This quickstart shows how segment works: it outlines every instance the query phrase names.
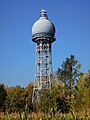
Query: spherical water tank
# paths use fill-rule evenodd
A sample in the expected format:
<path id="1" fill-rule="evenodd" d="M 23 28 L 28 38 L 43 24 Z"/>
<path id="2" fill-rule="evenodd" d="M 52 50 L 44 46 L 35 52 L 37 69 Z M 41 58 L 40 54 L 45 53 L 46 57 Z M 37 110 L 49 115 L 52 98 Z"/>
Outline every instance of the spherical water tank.
<path id="1" fill-rule="evenodd" d="M 41 15 L 39 19 L 40 20 L 37 20 L 34 24 L 32 28 L 32 35 L 35 39 L 35 37 L 40 37 L 44 36 L 45 37 L 49 37 L 53 38 L 55 34 L 55 28 L 54 24 L 50 21 L 49 21 L 45 10 L 43 10 L 41 11 Z"/>

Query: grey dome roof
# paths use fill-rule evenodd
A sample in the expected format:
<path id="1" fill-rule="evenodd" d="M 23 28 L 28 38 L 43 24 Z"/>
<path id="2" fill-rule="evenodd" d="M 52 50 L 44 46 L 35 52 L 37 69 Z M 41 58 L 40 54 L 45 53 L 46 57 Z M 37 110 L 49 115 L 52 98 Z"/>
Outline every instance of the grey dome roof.
<path id="1" fill-rule="evenodd" d="M 45 10 L 43 10 L 41 11 L 41 15 L 39 19 L 40 20 L 37 20 L 34 24 L 32 28 L 32 35 L 35 36 L 40 36 L 38 35 L 45 36 L 54 37 L 55 33 L 55 29 L 54 24 L 50 21 L 49 21 Z"/>

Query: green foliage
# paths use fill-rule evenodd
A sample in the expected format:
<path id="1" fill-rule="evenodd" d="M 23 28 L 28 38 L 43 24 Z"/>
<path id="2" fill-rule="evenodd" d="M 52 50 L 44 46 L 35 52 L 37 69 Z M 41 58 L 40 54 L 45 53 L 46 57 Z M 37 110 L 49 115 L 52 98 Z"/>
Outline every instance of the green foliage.
<path id="1" fill-rule="evenodd" d="M 32 109 L 32 101 L 31 103 L 32 98 L 32 94 L 33 84 L 32 83 L 28 84 L 29 85 L 25 88 L 20 87 L 22 86 L 8 87 L 7 90 L 7 94 L 6 98 L 5 103 L 4 103 L 6 107 L 6 111 L 11 112 L 16 112 L 14 111 L 19 112 L 21 112 L 27 110 L 25 111 L 30 112 L 30 109 Z"/>
<path id="2" fill-rule="evenodd" d="M 90 70 L 88 70 L 88 72 L 85 76 L 84 86 L 86 87 L 90 87 Z"/>
<path id="3" fill-rule="evenodd" d="M 38 119 L 45 120 L 80 120 L 82 117 L 82 120 L 86 119 L 89 120 L 88 119 L 90 112 L 90 70 L 86 73 L 81 74 L 80 69 L 81 66 L 72 54 L 70 57 L 71 58 L 66 58 L 66 61 L 63 62 L 61 66 L 62 67 L 57 70 L 57 73 L 53 73 L 51 76 L 51 90 L 45 90 L 45 89 L 41 91 L 40 90 L 41 94 L 39 101 L 38 98 L 32 105 L 32 103 L 33 83 L 29 83 L 25 88 L 20 87 L 22 86 L 5 87 L 4 84 L 0 84 L 0 111 L 2 111 L 3 112 L 5 111 L 4 115 L 0 112 L 0 119 L 10 120 L 14 119 L 17 120 L 24 120 L 29 119 L 34 120 Z M 1 117 L 2 115 L 3 116 L 2 119 Z M 34 106 L 34 110 L 33 108 Z"/>
<path id="4" fill-rule="evenodd" d="M 61 110 L 59 111 L 63 113 L 66 112 L 67 113 L 69 111 L 70 107 L 66 98 L 64 97 L 58 97 L 56 103 L 57 101 L 57 109 L 58 111 Z"/>
<path id="5" fill-rule="evenodd" d="M 6 99 L 7 94 L 4 84 L 0 84 L 0 111 L 5 111 L 5 108 L 4 103 Z"/>
<path id="6" fill-rule="evenodd" d="M 80 62 L 79 64 L 76 58 L 75 60 L 75 58 L 72 54 L 70 57 L 71 58 L 66 58 L 66 61 L 63 62 L 61 66 L 61 68 L 58 68 L 57 75 L 57 77 L 58 81 L 59 81 L 63 84 L 66 97 L 68 100 L 68 106 L 70 106 L 70 110 L 72 110 L 73 105 L 72 107 L 73 100 L 72 98 L 75 88 L 76 84 L 77 86 L 77 81 L 81 73 L 79 70 L 81 66 Z"/>
<path id="7" fill-rule="evenodd" d="M 82 75 L 80 77 L 78 81 L 76 90 L 75 91 L 75 97 L 76 95 L 75 99 L 76 101 L 75 106 L 75 110 L 76 110 L 80 111 L 78 110 L 84 111 L 85 110 L 90 112 L 90 86 L 88 80 L 89 82 L 90 75 L 88 70 L 88 74 L 85 74 L 85 73 Z"/>
<path id="8" fill-rule="evenodd" d="M 6 100 L 6 104 L 8 101 L 8 105 L 7 105 L 9 108 L 10 112 L 14 112 L 17 111 L 15 112 L 22 111 L 24 110 L 25 103 L 25 99 L 23 95 L 24 89 L 24 88 L 19 87 L 21 86 L 17 86 L 15 87 L 11 87 L 7 88 L 7 92 L 8 96 Z"/>
<path id="9" fill-rule="evenodd" d="M 27 112 L 31 112 L 33 110 L 32 99 L 33 87 L 33 83 L 29 83 L 27 87 L 24 89 L 24 93 L 23 93 L 25 97 L 26 101 L 26 106 L 25 107 L 27 111 Z"/>
<path id="10" fill-rule="evenodd" d="M 63 112 L 68 112 L 70 107 L 68 103 L 68 101 L 64 93 L 65 93 L 64 88 L 60 82 L 55 80 L 53 82 L 53 87 L 52 85 L 51 90 L 43 90 L 41 94 L 40 103 L 40 107 L 42 111 L 47 113 L 52 110 L 53 112 L 54 113 L 58 111 Z"/>
<path id="11" fill-rule="evenodd" d="M 44 90 L 41 97 L 40 102 L 41 109 L 43 112 L 47 112 L 51 110 L 52 107 L 54 110 L 55 110 L 57 106 L 56 103 L 55 91 L 54 94 L 52 91 L 51 94 L 49 90 Z M 44 93 L 44 94 L 43 95 L 43 93 Z"/>
<path id="12" fill-rule="evenodd" d="M 70 89 L 75 86 L 76 81 L 78 78 L 80 74 L 80 71 L 79 70 L 81 66 L 82 65 L 78 63 L 77 59 L 74 59 L 76 58 L 72 55 L 71 54 L 70 58 L 66 58 L 66 59 L 65 63 L 64 60 L 61 66 L 61 68 L 58 68 L 57 75 L 58 80 L 61 81 L 66 88 L 70 88 Z"/>

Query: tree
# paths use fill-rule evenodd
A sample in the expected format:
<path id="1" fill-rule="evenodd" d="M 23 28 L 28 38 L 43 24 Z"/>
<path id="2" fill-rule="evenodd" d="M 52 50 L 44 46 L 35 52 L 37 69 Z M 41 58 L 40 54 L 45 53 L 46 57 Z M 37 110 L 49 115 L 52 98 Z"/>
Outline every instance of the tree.
<path id="1" fill-rule="evenodd" d="M 25 106 L 25 98 L 23 94 L 24 92 L 24 88 L 21 88 L 21 86 L 14 86 L 16 87 L 11 87 L 7 88 L 7 96 L 8 94 L 6 101 L 6 106 L 9 110 L 9 112 L 16 112 L 14 111 L 19 112 L 20 112 L 24 110 Z"/>
<path id="2" fill-rule="evenodd" d="M 32 111 L 33 110 L 32 99 L 33 88 L 34 86 L 32 82 L 30 82 L 26 87 L 24 90 L 24 93 L 23 93 L 25 97 L 26 104 L 26 108 L 28 112 Z"/>
<path id="3" fill-rule="evenodd" d="M 84 98 L 83 96 L 84 105 L 83 105 L 85 110 L 89 111 L 90 114 L 90 71 L 89 69 L 87 74 L 86 72 L 84 75 L 84 84 L 83 82 L 84 86 L 84 90 L 83 94 Z"/>
<path id="4" fill-rule="evenodd" d="M 81 73 L 80 70 L 81 64 L 77 62 L 79 61 L 76 59 L 75 59 L 74 55 L 71 55 L 70 58 L 66 58 L 65 62 L 64 60 L 61 66 L 61 68 L 58 68 L 57 73 L 57 79 L 63 84 L 66 96 L 69 102 L 68 104 L 70 104 L 72 110 L 73 99 L 75 97 L 73 96 L 74 88 L 76 85 L 78 79 Z"/>
<path id="5" fill-rule="evenodd" d="M 90 87 L 90 70 L 88 70 L 88 72 L 85 76 L 85 80 L 84 84 L 86 87 Z"/>
<path id="6" fill-rule="evenodd" d="M 75 104 L 75 110 L 77 111 L 81 110 L 79 111 L 83 110 L 84 102 L 83 100 L 84 96 L 83 95 L 85 87 L 84 84 L 85 78 L 85 74 L 82 74 L 78 80 L 77 85 L 75 93 L 74 91 L 76 103 Z"/>
<path id="7" fill-rule="evenodd" d="M 89 73 L 83 73 L 80 77 L 77 82 L 77 85 L 75 89 L 76 89 L 74 93 L 75 97 L 75 101 L 76 101 L 74 105 L 75 106 L 75 110 L 79 112 L 80 111 L 86 111 L 84 110 L 89 111 L 90 114 L 90 71 L 87 72 Z"/>
<path id="8" fill-rule="evenodd" d="M 79 70 L 81 66 L 82 65 L 78 63 L 77 59 L 74 59 L 76 58 L 72 55 L 71 54 L 70 58 L 66 58 L 66 61 L 63 61 L 62 66 L 61 64 L 61 68 L 58 68 L 57 72 L 57 76 L 58 80 L 62 82 L 65 88 L 69 88 L 67 89 L 70 90 L 71 93 L 71 89 L 76 85 L 76 82 L 78 78 L 80 75 L 80 71 Z"/>
<path id="9" fill-rule="evenodd" d="M 50 112 L 52 109 L 53 114 L 54 113 L 58 111 L 63 112 L 68 112 L 69 110 L 68 100 L 66 98 L 64 88 L 62 84 L 63 83 L 58 82 L 60 81 L 54 80 L 53 79 L 53 84 L 51 88 L 51 90 L 43 90 L 42 93 L 40 100 L 40 104 L 41 108 L 42 111 L 48 113 L 46 112 Z"/>
<path id="10" fill-rule="evenodd" d="M 4 84 L 0 84 L 0 111 L 5 111 L 5 106 L 4 105 L 6 98 L 7 94 Z"/>

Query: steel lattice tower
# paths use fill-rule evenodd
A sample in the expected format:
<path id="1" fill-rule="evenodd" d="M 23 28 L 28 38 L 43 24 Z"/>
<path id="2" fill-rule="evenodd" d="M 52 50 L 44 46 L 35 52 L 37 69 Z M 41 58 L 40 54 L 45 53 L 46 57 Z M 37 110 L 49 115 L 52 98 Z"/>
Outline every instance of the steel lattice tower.
<path id="1" fill-rule="evenodd" d="M 55 33 L 55 29 L 54 24 L 50 21 L 49 21 L 45 10 L 43 10 L 41 11 L 41 15 L 39 19 L 40 20 L 37 20 L 34 24 L 32 28 L 32 41 L 36 43 L 36 69 L 35 80 L 32 99 L 33 101 L 35 98 L 39 98 L 41 93 L 41 90 L 44 89 L 51 89 L 51 86 L 50 75 L 52 71 L 52 51 L 51 46 L 53 41 L 54 43 L 55 39 L 54 37 Z"/>

